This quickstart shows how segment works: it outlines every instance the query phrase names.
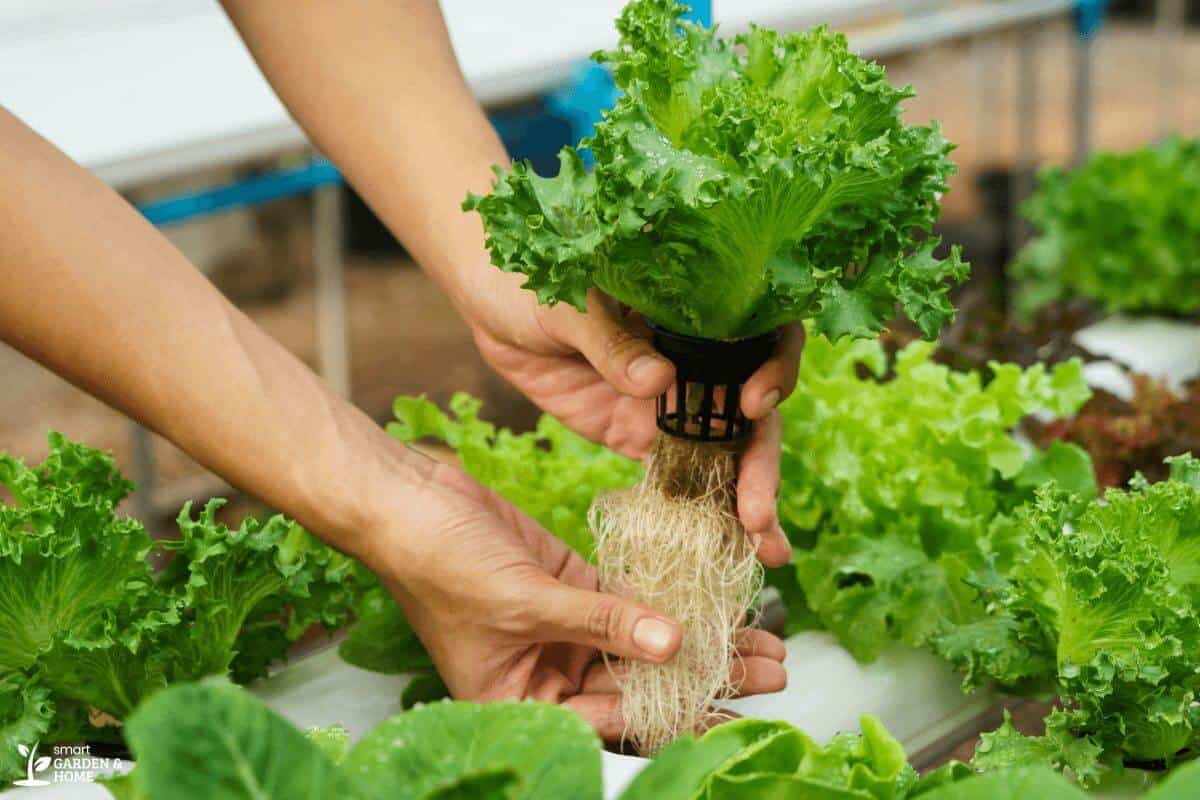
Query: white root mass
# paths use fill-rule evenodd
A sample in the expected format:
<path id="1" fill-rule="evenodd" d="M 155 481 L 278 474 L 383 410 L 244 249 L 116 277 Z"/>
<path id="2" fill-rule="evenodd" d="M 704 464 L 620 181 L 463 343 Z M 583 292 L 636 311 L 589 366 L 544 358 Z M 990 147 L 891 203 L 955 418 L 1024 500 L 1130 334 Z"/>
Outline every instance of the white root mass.
<path id="1" fill-rule="evenodd" d="M 683 734 L 704 729 L 721 716 L 716 704 L 736 694 L 738 687 L 731 683 L 731 668 L 737 655 L 735 638 L 762 586 L 762 570 L 736 512 L 736 451 L 727 445 L 684 440 L 659 433 L 643 481 L 632 488 L 605 493 L 592 505 L 591 524 L 597 539 L 597 556 L 602 590 L 635 600 L 678 621 L 684 634 L 678 655 L 663 665 L 629 660 L 619 676 L 627 739 L 642 755 L 650 755 Z"/>

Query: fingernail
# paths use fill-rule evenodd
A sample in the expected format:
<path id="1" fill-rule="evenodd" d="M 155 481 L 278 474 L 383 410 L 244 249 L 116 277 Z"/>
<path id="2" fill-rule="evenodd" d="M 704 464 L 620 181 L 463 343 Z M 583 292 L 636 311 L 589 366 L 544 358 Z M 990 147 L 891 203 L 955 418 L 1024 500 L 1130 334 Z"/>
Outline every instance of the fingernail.
<path id="1" fill-rule="evenodd" d="M 650 655 L 661 656 L 666 654 L 672 641 L 673 633 L 671 626 L 662 620 L 654 618 L 644 618 L 635 625 L 633 633 L 634 643 L 642 650 Z"/>
<path id="2" fill-rule="evenodd" d="M 660 369 L 660 365 L 664 363 L 662 359 L 651 355 L 642 355 L 633 360 L 627 367 L 627 373 L 630 379 L 635 382 L 640 383 L 650 378 L 654 372 Z"/>
<path id="3" fill-rule="evenodd" d="M 764 413 L 768 412 L 777 407 L 781 400 L 781 391 L 777 389 L 773 389 L 764 396 L 762 402 L 762 412 Z"/>

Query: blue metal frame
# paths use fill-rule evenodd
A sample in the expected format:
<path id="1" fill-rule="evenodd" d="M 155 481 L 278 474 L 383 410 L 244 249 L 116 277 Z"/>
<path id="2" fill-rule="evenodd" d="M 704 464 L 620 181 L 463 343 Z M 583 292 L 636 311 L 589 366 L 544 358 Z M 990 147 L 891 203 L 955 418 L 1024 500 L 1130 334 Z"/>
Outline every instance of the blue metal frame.
<path id="1" fill-rule="evenodd" d="M 179 194 L 137 206 L 138 210 L 155 226 L 164 227 L 220 213 L 310 192 L 323 186 L 342 183 L 343 178 L 329 160 L 318 158 L 301 167 L 286 169 L 206 189 Z"/>
<path id="2" fill-rule="evenodd" d="M 1078 0 L 1075 12 L 1075 20 L 1076 30 L 1079 36 L 1084 39 L 1091 39 L 1103 25 L 1109 0 Z"/>
<path id="3" fill-rule="evenodd" d="M 712 0 L 690 0 L 691 10 L 684 17 L 700 24 L 706 27 L 712 27 L 713 23 L 713 13 Z"/>

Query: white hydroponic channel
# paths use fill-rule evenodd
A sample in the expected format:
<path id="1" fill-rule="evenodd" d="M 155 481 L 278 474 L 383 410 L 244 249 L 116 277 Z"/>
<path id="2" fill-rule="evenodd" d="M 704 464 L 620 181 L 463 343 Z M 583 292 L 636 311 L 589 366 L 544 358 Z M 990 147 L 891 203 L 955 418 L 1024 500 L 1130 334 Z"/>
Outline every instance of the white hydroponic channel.
<path id="1" fill-rule="evenodd" d="M 1073 341 L 1102 360 L 1085 365 L 1084 375 L 1089 384 L 1096 388 L 1102 388 L 1123 399 L 1131 399 L 1133 388 L 1126 370 L 1137 371 L 1165 381 L 1175 392 L 1200 375 L 1200 326 L 1183 321 L 1149 317 L 1132 317 L 1113 315 L 1077 332 Z"/>
<path id="2" fill-rule="evenodd" d="M 838 732 L 857 730 L 860 714 L 872 714 L 880 718 L 912 755 L 935 745 L 971 722 L 991 704 L 994 698 L 986 693 L 965 696 L 960 689 L 960 679 L 940 660 L 926 652 L 897 647 L 889 649 L 872 665 L 859 664 L 825 632 L 807 632 L 787 639 L 789 688 L 776 694 L 733 701 L 727 705 L 742 715 L 786 720 L 823 742 Z M 253 692 L 299 727 L 342 723 L 355 741 L 382 720 L 401 712 L 400 695 L 410 678 L 367 672 L 344 663 L 331 647 L 292 664 L 251 688 Z M 36 800 L 102 800 L 110 795 L 97 784 L 66 784 L 42 788 L 10 789 L 4 798 Z M 646 763 L 645 759 L 604 753 L 605 799 L 615 798 Z"/>

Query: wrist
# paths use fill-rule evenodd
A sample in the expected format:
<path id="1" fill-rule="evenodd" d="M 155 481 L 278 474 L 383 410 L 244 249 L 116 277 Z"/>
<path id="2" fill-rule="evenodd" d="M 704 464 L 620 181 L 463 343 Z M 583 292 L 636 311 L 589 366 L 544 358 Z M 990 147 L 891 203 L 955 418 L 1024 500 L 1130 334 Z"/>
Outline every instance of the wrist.
<path id="1" fill-rule="evenodd" d="M 359 552 L 355 556 L 391 588 L 401 587 L 408 590 L 439 570 L 437 559 L 441 550 L 436 544 L 447 523 L 447 508 L 455 504 L 453 498 L 459 483 L 477 486 L 461 469 L 435 460 L 408 446 L 393 442 L 402 454 L 406 465 L 377 483 L 373 490 L 364 494 L 362 508 L 364 521 L 358 538 Z"/>
<path id="2" fill-rule="evenodd" d="M 380 532 L 397 527 L 397 511 L 412 504 L 433 467 L 428 458 L 395 440 L 367 416 L 354 409 L 354 419 L 343 421 L 336 448 L 328 449 L 324 457 L 309 460 L 296 483 L 304 488 L 304 499 L 298 504 L 298 512 L 305 515 L 300 521 L 335 547 L 377 571 L 384 548 Z"/>

